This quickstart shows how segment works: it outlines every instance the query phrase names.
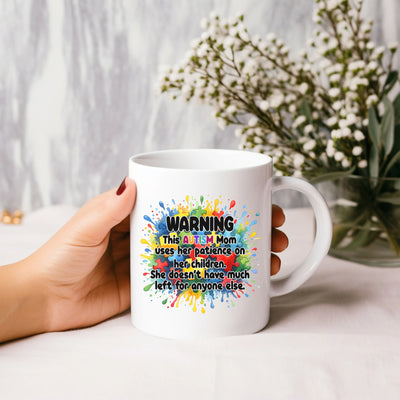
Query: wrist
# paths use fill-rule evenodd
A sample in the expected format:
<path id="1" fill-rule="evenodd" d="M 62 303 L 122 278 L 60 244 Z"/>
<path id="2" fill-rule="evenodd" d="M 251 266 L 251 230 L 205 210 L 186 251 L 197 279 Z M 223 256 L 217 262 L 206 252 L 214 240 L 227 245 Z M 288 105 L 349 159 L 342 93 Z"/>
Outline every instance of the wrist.
<path id="1" fill-rule="evenodd" d="M 19 262 L 5 266 L 0 268 L 0 342 L 32 335 L 48 331 L 49 322 L 48 318 L 49 300 L 47 290 L 36 265 L 28 258 Z"/>

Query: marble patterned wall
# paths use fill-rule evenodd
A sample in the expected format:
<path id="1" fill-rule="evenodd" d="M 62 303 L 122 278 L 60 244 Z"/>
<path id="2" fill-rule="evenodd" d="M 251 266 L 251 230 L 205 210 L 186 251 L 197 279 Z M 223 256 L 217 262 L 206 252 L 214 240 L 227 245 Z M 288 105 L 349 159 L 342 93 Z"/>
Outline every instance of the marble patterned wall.
<path id="1" fill-rule="evenodd" d="M 155 94 L 154 87 L 160 65 L 172 64 L 183 56 L 191 40 L 200 34 L 199 20 L 214 10 L 227 17 L 243 11 L 250 32 L 263 34 L 274 31 L 296 49 L 302 48 L 313 29 L 311 18 L 313 0 L 101 0 L 0 0 L 0 207 L 21 208 L 27 211 L 51 204 L 65 203 L 78 206 L 92 196 L 117 184 L 127 173 L 127 159 L 134 153 L 159 149 L 194 147 L 236 148 L 238 143 L 231 130 L 221 131 L 216 127 L 209 108 L 193 104 L 188 106 L 179 101 L 172 102 L 168 97 Z M 376 19 L 374 35 L 378 43 L 400 39 L 400 0 L 366 0 L 365 12 Z"/>

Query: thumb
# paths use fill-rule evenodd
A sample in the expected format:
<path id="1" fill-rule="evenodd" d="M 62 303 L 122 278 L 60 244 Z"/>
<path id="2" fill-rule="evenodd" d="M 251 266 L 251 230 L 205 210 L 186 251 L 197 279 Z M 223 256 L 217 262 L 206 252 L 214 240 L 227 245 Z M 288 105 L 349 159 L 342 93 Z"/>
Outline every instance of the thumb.
<path id="1" fill-rule="evenodd" d="M 115 188 L 96 197 L 85 204 L 71 219 L 64 228 L 72 235 L 72 240 L 75 244 L 79 244 L 85 246 L 96 246 L 106 239 L 111 229 L 125 219 L 131 212 L 134 206 L 136 198 L 136 185 L 134 181 L 128 178 L 124 178 L 119 188 Z"/>

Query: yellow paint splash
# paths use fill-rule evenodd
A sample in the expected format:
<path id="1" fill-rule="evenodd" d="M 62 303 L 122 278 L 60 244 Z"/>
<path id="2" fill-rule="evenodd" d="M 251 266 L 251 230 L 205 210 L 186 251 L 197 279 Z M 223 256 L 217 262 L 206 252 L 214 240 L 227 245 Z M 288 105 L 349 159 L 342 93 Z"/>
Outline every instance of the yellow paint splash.
<path id="1" fill-rule="evenodd" d="M 178 308 L 180 301 L 182 298 L 188 302 L 189 306 L 193 306 L 193 312 L 197 312 L 197 302 L 200 298 L 200 304 L 203 304 L 204 301 L 202 297 L 202 293 L 200 291 L 198 292 L 194 292 L 191 288 L 191 287 L 179 295 L 174 307 Z"/>

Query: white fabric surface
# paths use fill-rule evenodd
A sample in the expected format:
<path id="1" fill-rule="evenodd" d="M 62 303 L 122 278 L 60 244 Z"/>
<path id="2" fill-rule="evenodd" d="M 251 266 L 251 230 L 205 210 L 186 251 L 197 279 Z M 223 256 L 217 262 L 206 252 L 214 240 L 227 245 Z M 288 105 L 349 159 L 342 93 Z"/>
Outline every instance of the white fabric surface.
<path id="1" fill-rule="evenodd" d="M 150 336 L 137 330 L 131 325 L 129 312 L 90 328 L 65 332 L 44 334 L 0 345 L 0 399 L 203 399 L 292 399 L 296 400 L 369 399 L 400 400 L 400 269 L 373 268 L 326 257 L 316 274 L 295 292 L 272 300 L 271 319 L 268 327 L 255 335 L 199 340 L 168 340 Z M 20 259 L 33 251 L 51 235 L 75 210 L 62 206 L 44 209 L 27 216 L 21 226 L 0 226 L 0 265 Z M 285 253 L 284 262 L 289 265 L 298 260 L 309 245 L 312 222 L 308 212 L 296 210 L 288 212 L 288 222 L 285 227 L 294 246 Z"/>

